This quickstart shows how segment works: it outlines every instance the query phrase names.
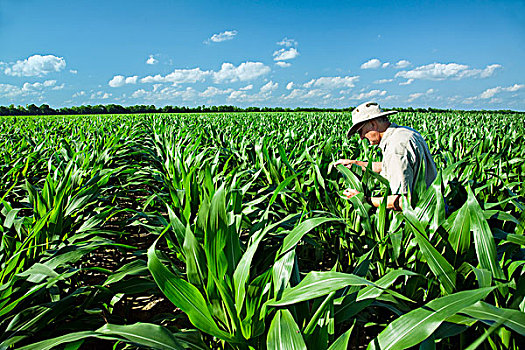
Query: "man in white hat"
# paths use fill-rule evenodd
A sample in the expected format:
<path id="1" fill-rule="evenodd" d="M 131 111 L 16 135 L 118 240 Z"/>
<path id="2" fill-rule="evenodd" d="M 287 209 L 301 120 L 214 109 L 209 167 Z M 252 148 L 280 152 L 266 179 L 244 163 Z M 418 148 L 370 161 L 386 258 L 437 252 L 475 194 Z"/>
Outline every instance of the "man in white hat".
<path id="1" fill-rule="evenodd" d="M 373 145 L 379 145 L 382 151 L 383 157 L 383 162 L 373 162 L 372 171 L 379 173 L 389 181 L 392 195 L 388 196 L 387 209 L 401 210 L 401 196 L 406 194 L 413 189 L 417 178 L 421 163 L 424 163 L 426 186 L 430 186 L 437 174 L 436 166 L 433 160 L 428 147 L 422 136 L 415 130 L 411 128 L 397 125 L 389 121 L 388 116 L 398 112 L 394 111 L 383 111 L 376 102 L 366 102 L 355 108 L 352 112 L 352 119 L 353 125 L 347 134 L 348 138 L 357 132 L 361 139 L 365 138 Z M 364 168 L 368 167 L 368 162 L 348 159 L 340 159 L 334 165 L 341 164 L 350 168 L 353 163 Z M 382 197 L 371 197 L 365 199 L 377 208 L 382 201 Z M 349 198 L 359 193 L 356 189 L 348 189 L 343 192 Z"/>

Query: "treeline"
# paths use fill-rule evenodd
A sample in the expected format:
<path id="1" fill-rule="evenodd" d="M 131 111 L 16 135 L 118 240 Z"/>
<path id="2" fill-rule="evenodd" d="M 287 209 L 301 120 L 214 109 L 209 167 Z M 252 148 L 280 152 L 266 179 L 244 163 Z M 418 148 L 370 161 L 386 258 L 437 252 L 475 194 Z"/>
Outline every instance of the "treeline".
<path id="1" fill-rule="evenodd" d="M 14 106 L 13 104 L 9 106 L 0 106 L 0 115 L 5 116 L 44 115 L 72 115 L 101 114 L 126 114 L 149 113 L 203 113 L 226 112 L 347 112 L 351 111 L 354 107 L 342 108 L 327 108 L 305 107 L 290 108 L 274 107 L 251 107 L 243 108 L 229 105 L 188 107 L 184 106 L 167 106 L 159 108 L 153 105 L 145 105 L 123 106 L 114 104 L 102 105 L 85 105 L 69 107 L 64 107 L 55 109 L 46 104 L 39 106 L 32 104 L 24 106 Z M 395 108 L 391 109 L 401 112 L 445 113 L 456 112 L 465 112 L 458 110 L 430 108 Z M 524 112 L 519 112 L 508 110 L 488 111 L 482 110 L 478 112 L 514 114 Z"/>
<path id="2" fill-rule="evenodd" d="M 52 109 L 49 105 L 45 104 L 38 106 L 31 104 L 24 106 L 0 106 L 0 115 L 74 115 L 97 114 L 126 114 L 149 113 L 202 113 L 225 112 L 281 112 L 304 111 L 337 111 L 350 110 L 349 108 L 345 109 L 327 108 L 303 108 L 299 107 L 294 109 L 278 107 L 251 107 L 243 108 L 229 105 L 188 107 L 184 106 L 167 106 L 159 108 L 153 105 L 145 105 L 123 106 L 114 104 L 102 105 L 85 105 Z"/>

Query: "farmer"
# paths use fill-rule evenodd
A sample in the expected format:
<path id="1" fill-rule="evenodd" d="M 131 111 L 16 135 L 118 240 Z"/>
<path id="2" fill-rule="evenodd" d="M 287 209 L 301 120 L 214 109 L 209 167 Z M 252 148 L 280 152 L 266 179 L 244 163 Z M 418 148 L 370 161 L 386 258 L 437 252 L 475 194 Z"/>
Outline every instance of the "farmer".
<path id="1" fill-rule="evenodd" d="M 424 162 L 425 172 L 425 180 L 428 188 L 437 175 L 436 165 L 433 160 L 428 147 L 422 136 L 415 130 L 411 128 L 397 125 L 389 121 L 388 116 L 398 111 L 382 111 L 378 103 L 368 102 L 360 105 L 352 111 L 352 120 L 353 124 L 347 135 L 348 137 L 358 132 L 361 139 L 365 138 L 373 145 L 379 145 L 383 155 L 383 162 L 373 162 L 372 167 L 373 172 L 379 173 L 389 181 L 392 194 L 387 197 L 387 208 L 401 211 L 401 196 L 406 194 L 413 189 L 417 178 L 421 163 Z M 334 165 L 341 164 L 349 168 L 354 164 L 366 168 L 369 162 L 345 159 L 339 159 Z M 365 199 L 371 204 L 378 208 L 382 201 L 383 197 L 371 197 Z M 356 189 L 346 189 L 343 194 L 350 198 L 359 193 Z"/>

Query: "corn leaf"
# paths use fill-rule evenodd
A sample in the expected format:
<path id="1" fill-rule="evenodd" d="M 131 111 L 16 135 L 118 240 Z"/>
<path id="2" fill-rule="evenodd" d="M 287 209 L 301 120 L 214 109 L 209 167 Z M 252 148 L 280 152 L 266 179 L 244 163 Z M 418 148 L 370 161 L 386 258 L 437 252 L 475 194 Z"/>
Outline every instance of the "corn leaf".
<path id="1" fill-rule="evenodd" d="M 281 310 L 278 310 L 272 321 L 268 332 L 267 345 L 267 349 L 284 350 L 288 349 L 293 350 L 306 349 L 306 345 L 299 329 L 293 317 L 289 311 L 285 309 Z"/>
<path id="2" fill-rule="evenodd" d="M 443 321 L 482 299 L 486 297 L 494 288 L 492 287 L 454 293 L 434 300 L 428 303 L 423 307 L 413 310 L 390 323 L 369 345 L 367 349 L 372 350 L 406 349 L 423 341 L 435 331 Z"/>

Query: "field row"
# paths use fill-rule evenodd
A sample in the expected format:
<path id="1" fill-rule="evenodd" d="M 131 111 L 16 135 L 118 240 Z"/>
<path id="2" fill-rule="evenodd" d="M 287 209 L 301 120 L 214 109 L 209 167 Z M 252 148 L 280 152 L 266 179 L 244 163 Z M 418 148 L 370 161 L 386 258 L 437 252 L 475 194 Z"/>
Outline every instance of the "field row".
<path id="1" fill-rule="evenodd" d="M 44 349 L 68 343 L 71 348 L 146 348 L 165 349 L 194 348 L 277 349 L 286 344 L 292 348 L 329 349 L 402 349 L 417 345 L 446 349 L 481 343 L 493 349 L 517 349 L 525 339 L 525 278 L 523 274 L 525 213 L 525 156 L 523 115 L 465 114 L 398 113 L 393 120 L 421 131 L 441 172 L 429 190 L 420 182 L 401 213 L 369 206 L 360 195 L 347 200 L 341 194 L 350 185 L 367 195 L 387 196 L 389 184 L 369 170 L 336 168 L 332 163 L 340 158 L 380 161 L 380 150 L 357 138 L 345 138 L 352 121 L 347 113 L 237 113 L 225 114 L 5 117 L 0 125 L 0 147 L 4 161 L 0 163 L 0 216 L 2 239 L 0 249 L 0 348 Z"/>

